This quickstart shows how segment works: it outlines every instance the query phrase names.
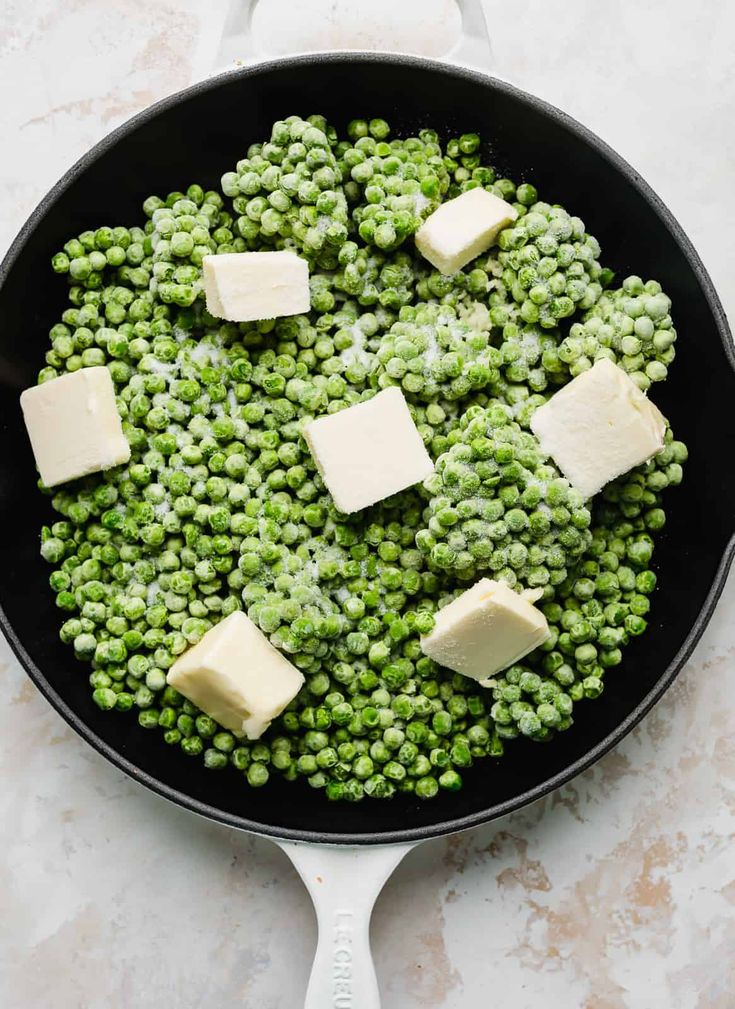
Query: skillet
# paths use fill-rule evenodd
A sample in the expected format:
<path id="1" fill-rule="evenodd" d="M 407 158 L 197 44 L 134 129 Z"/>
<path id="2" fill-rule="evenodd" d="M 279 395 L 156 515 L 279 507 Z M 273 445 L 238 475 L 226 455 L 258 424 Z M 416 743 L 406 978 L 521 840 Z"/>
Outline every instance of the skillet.
<path id="1" fill-rule="evenodd" d="M 377 989 L 369 964 L 362 961 L 370 905 L 385 879 L 411 843 L 476 825 L 515 810 L 570 780 L 624 737 L 668 688 L 704 630 L 720 594 L 734 553 L 732 503 L 735 498 L 735 470 L 722 465 L 735 436 L 735 357 L 724 312 L 699 257 L 666 207 L 634 170 L 592 133 L 552 106 L 484 74 L 409 56 L 349 53 L 292 57 L 218 76 L 164 99 L 110 134 L 69 170 L 26 222 L 0 268 L 0 529 L 0 625 L 26 672 L 67 722 L 102 754 L 136 780 L 176 803 L 221 823 L 284 841 L 311 891 L 329 891 L 326 923 L 333 925 L 333 946 L 321 945 L 319 956 L 333 977 L 311 984 L 308 1005 L 316 1009 L 377 1006 Z M 500 762 L 483 761 L 466 774 L 463 790 L 425 803 L 402 794 L 387 803 L 332 804 L 308 786 L 273 780 L 261 791 L 247 788 L 236 774 L 213 775 L 198 762 L 188 761 L 131 719 L 100 712 L 92 703 L 85 670 L 58 638 L 59 615 L 47 586 L 48 567 L 38 554 L 38 530 L 52 516 L 49 501 L 33 490 L 36 477 L 18 403 L 19 390 L 35 382 L 50 328 L 65 306 L 65 285 L 50 274 L 49 259 L 70 235 L 105 223 L 136 222 L 144 197 L 199 182 L 209 188 L 278 117 L 320 111 L 341 130 L 354 115 L 385 117 L 400 137 L 430 125 L 445 135 L 476 130 L 487 143 L 486 157 L 506 176 L 534 183 L 541 193 L 566 205 L 601 242 L 604 262 L 624 276 L 632 272 L 659 280 L 672 299 L 679 340 L 670 378 L 656 389 L 656 401 L 691 450 L 683 484 L 667 493 L 667 528 L 658 540 L 653 563 L 659 577 L 648 632 L 630 644 L 601 701 L 579 708 L 576 725 L 543 747 L 519 741 Z M 43 297 L 28 297 L 44 277 Z M 302 844 L 342 846 L 336 853 Z"/>

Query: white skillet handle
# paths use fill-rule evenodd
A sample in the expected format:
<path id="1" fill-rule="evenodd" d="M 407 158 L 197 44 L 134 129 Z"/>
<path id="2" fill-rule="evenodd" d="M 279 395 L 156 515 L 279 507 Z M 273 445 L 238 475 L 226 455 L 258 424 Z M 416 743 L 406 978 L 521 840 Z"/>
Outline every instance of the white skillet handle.
<path id="1" fill-rule="evenodd" d="M 404 857 L 416 845 L 406 844 L 354 847 L 329 847 L 293 842 L 277 841 L 279 845 L 293 863 L 312 897 L 318 920 L 318 943 L 305 1001 L 305 1009 L 380 1009 L 380 996 L 370 947 L 369 928 L 373 906 L 386 881 Z"/>
<path id="2" fill-rule="evenodd" d="M 338 48 L 321 42 L 334 35 L 335 23 L 343 27 L 341 48 L 359 50 L 377 48 L 371 39 L 380 39 L 380 50 L 385 51 L 413 52 L 411 41 L 412 35 L 406 33 L 406 14 L 410 4 L 416 12 L 408 11 L 418 29 L 413 34 L 417 39 L 426 34 L 426 17 L 432 14 L 421 0 L 401 0 L 394 6 L 392 15 L 381 9 L 377 17 L 385 20 L 376 33 L 376 18 L 374 11 L 370 29 L 366 29 L 364 16 L 360 18 L 350 9 L 358 0 L 320 0 L 309 9 L 309 4 L 295 5 L 289 10 L 290 30 L 287 52 L 277 39 L 257 39 L 253 27 L 253 17 L 256 7 L 267 5 L 270 0 L 220 0 L 225 10 L 224 27 L 216 56 L 211 62 L 217 73 L 240 65 L 294 52 L 325 51 Z M 453 0 L 459 10 L 461 21 L 461 31 L 456 43 L 445 51 L 435 53 L 435 58 L 487 68 L 492 63 L 492 51 L 482 0 Z M 396 43 L 390 43 L 395 34 Z"/>
<path id="3" fill-rule="evenodd" d="M 492 46 L 488 23 L 482 0 L 456 0 L 462 16 L 462 32 L 458 45 L 445 57 L 451 61 L 481 67 L 487 71 L 491 66 L 493 61 Z"/>

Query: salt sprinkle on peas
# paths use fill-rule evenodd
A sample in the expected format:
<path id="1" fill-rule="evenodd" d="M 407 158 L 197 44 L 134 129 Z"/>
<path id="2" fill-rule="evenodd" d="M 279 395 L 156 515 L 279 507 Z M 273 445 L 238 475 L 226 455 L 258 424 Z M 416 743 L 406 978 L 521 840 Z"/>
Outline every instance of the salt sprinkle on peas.
<path id="1" fill-rule="evenodd" d="M 319 115 L 276 122 L 267 141 L 253 144 L 215 192 L 197 186 L 144 200 L 142 227 L 101 227 L 71 239 L 52 259 L 52 270 L 68 278 L 70 306 L 53 328 L 39 382 L 98 363 L 109 367 L 131 456 L 129 465 L 55 489 L 50 501 L 58 519 L 41 531 L 41 554 L 52 567 L 49 583 L 63 618 L 59 635 L 90 668 L 92 699 L 103 712 L 135 710 L 139 723 L 212 770 L 236 769 L 251 787 L 264 787 L 272 774 L 305 781 L 335 802 L 390 798 L 401 792 L 422 800 L 460 789 L 466 768 L 503 753 L 506 741 L 521 736 L 542 742 L 571 726 L 576 702 L 599 696 L 630 641 L 644 632 L 657 581 L 651 566 L 655 535 L 665 526 L 662 492 L 681 481 L 687 450 L 668 430 L 662 454 L 608 486 L 586 505 L 540 452 L 527 423 L 547 395 L 606 355 L 644 388 L 667 377 L 676 341 L 668 300 L 657 283 L 630 276 L 617 286 L 581 220 L 540 199 L 533 184 L 501 178 L 484 162 L 481 138 L 470 132 L 442 143 L 430 128 L 411 138 L 394 138 L 383 119 L 354 119 L 343 138 Z M 391 384 L 400 385 L 437 470 L 424 484 L 349 518 L 336 512 L 300 434 L 306 420 L 353 406 Z M 238 740 L 166 684 L 166 670 L 219 619 L 241 607 L 306 676 L 304 689 L 259 741 Z M 420 637 L 431 632 L 436 611 L 486 571 L 520 588 L 540 588 L 551 637 L 538 651 L 496 676 L 488 689 L 433 664 L 421 651 Z M 240 326 L 210 318 L 202 300 L 201 261 L 206 254 L 293 248 L 310 261 L 311 313 Z M 513 204 L 520 216 L 494 249 L 452 277 L 441 276 L 414 253 L 410 236 L 440 201 L 480 185 Z"/>

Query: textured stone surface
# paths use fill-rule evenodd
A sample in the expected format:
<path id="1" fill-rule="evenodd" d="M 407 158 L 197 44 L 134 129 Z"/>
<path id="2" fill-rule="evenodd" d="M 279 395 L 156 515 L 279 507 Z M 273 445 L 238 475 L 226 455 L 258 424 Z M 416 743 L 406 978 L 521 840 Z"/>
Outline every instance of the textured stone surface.
<path id="1" fill-rule="evenodd" d="M 461 1009 L 488 1004 L 493 991 L 516 1009 L 547 1006 L 575 1009 L 731 1009 L 735 1002 L 735 634 L 731 626 L 735 581 L 730 581 L 709 630 L 674 688 L 638 729 L 591 771 L 530 809 L 464 835 L 427 843 L 409 855 L 383 893 L 374 916 L 373 935 L 386 1009 Z M 0 938 L 0 1006 L 10 1009 L 155 1009 L 162 1005 L 296 1009 L 301 1004 L 315 938 L 314 915 L 297 876 L 275 845 L 199 820 L 134 785 L 73 735 L 28 682 L 3 643 L 0 652 Z M 568 110 L 599 133 L 636 166 L 669 204 L 701 252 L 728 309 L 735 307 L 735 212 L 729 195 L 735 164 L 734 8 L 709 0 L 696 4 L 625 0 L 608 3 L 519 1 L 509 10 L 492 0 L 494 70 Z M 46 189 L 86 148 L 127 116 L 206 71 L 224 6 L 195 0 L 34 0 L 5 0 L 0 28 L 0 92 L 13 98 L 0 104 L 0 134 L 7 140 L 0 164 L 0 244 L 4 247 Z"/>

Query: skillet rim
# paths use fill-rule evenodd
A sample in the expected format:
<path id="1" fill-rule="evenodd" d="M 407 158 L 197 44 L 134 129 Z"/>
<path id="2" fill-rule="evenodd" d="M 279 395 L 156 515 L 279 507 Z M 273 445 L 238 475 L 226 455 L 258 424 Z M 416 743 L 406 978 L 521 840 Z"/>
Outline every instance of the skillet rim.
<path id="1" fill-rule="evenodd" d="M 376 832 L 337 833 L 275 827 L 226 812 L 194 798 L 141 770 L 92 730 L 64 701 L 28 654 L 0 605 L 0 627 L 20 664 L 42 694 L 75 732 L 111 763 L 134 780 L 181 807 L 222 824 L 270 838 L 336 845 L 356 845 L 416 842 L 474 827 L 519 809 L 547 795 L 591 766 L 625 737 L 636 726 L 673 683 L 706 628 L 722 592 L 735 552 L 735 532 L 727 543 L 706 598 L 679 651 L 644 698 L 615 729 L 588 752 L 555 775 L 531 789 L 475 813 L 425 826 Z M 156 101 L 105 136 L 72 165 L 42 199 L 16 235 L 0 265 L 0 288 L 35 230 L 65 190 L 99 158 L 138 127 L 190 97 L 213 90 L 234 77 L 246 78 L 281 68 L 294 69 L 316 63 L 375 63 L 413 67 L 442 75 L 463 78 L 475 85 L 487 86 L 531 106 L 542 115 L 557 122 L 597 152 L 636 189 L 667 228 L 672 241 L 678 245 L 700 285 L 732 371 L 735 375 L 735 349 L 725 312 L 707 271 L 692 243 L 670 210 L 640 174 L 603 140 L 564 111 L 510 83 L 478 70 L 420 57 L 392 53 L 346 52 L 342 53 L 312 53 L 280 58 L 216 74 Z"/>

